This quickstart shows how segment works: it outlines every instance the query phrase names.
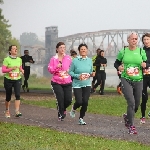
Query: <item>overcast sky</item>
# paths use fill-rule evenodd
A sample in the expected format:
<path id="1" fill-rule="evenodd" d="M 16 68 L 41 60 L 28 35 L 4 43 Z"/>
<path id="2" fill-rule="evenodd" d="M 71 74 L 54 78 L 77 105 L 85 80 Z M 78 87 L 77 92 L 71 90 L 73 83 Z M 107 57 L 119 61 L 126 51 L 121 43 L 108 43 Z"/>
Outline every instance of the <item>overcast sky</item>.
<path id="1" fill-rule="evenodd" d="M 52 25 L 58 26 L 59 33 L 59 37 L 60 37 L 77 33 L 90 32 L 103 30 L 114 29 L 150 29 L 150 0 L 4 0 L 4 4 L 0 6 L 3 10 L 3 14 L 12 26 L 10 29 L 12 33 L 13 37 L 18 37 L 24 32 L 31 32 L 35 33 L 40 37 L 44 37 L 45 33 L 45 27 L 50 26 L 54 26 Z"/>

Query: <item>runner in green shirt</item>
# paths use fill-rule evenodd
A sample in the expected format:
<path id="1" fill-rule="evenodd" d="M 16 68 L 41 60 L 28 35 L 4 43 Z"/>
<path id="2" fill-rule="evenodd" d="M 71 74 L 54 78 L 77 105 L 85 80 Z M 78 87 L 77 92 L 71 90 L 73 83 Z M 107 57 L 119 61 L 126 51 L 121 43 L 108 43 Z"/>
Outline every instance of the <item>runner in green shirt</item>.
<path id="1" fill-rule="evenodd" d="M 19 110 L 20 106 L 20 95 L 21 81 L 21 77 L 20 73 L 24 73 L 24 70 L 22 68 L 22 62 L 21 58 L 17 57 L 17 47 L 15 45 L 11 45 L 9 48 L 9 56 L 5 58 L 4 59 L 2 68 L 2 72 L 5 73 L 4 78 L 4 86 L 6 93 L 6 99 L 5 104 L 6 108 L 5 115 L 6 118 L 10 118 L 10 114 L 9 110 L 10 102 L 12 93 L 12 89 L 14 86 L 15 98 L 16 96 L 15 105 L 15 111 L 16 115 L 14 116 L 18 117 L 22 116 L 22 115 Z"/>
<path id="2" fill-rule="evenodd" d="M 143 78 L 142 69 L 146 67 L 146 61 L 147 59 L 146 54 L 144 50 L 137 47 L 138 40 L 138 36 L 136 32 L 132 32 L 128 34 L 127 38 L 128 44 L 129 42 L 128 48 L 127 48 L 120 50 L 117 56 L 117 58 L 114 64 L 115 68 L 122 72 L 121 77 L 122 91 L 127 102 L 127 114 L 125 114 L 123 115 L 125 123 L 125 125 L 129 130 L 129 134 L 137 134 L 137 132 L 133 123 L 134 117 L 134 115 L 137 111 L 140 103 L 140 99 L 142 95 L 143 82 Z"/>

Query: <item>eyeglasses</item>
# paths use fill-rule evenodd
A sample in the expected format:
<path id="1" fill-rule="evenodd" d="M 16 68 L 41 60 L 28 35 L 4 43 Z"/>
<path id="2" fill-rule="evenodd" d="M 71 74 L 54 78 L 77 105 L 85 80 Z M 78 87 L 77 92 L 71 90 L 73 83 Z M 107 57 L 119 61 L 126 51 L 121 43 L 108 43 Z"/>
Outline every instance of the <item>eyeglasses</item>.
<path id="1" fill-rule="evenodd" d="M 132 38 L 132 40 L 137 40 L 137 38 Z"/>

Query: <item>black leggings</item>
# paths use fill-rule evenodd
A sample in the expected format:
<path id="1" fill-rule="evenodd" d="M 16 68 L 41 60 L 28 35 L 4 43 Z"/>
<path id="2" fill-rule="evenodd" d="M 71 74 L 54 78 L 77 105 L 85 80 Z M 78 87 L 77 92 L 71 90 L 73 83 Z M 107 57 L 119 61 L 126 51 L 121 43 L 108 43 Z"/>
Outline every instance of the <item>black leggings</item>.
<path id="1" fill-rule="evenodd" d="M 59 116 L 63 116 L 64 115 L 64 111 L 66 111 L 66 109 L 70 104 L 71 106 L 72 98 L 72 83 L 66 84 L 58 84 L 54 82 L 51 82 L 51 83 L 53 90 L 54 93 L 56 97 L 57 101 L 57 105 Z"/>
<path id="2" fill-rule="evenodd" d="M 106 77 L 106 73 L 104 72 L 100 72 L 102 73 L 96 73 L 97 82 L 94 86 L 93 88 L 95 89 L 100 85 L 101 85 L 100 88 L 101 91 L 105 90 L 104 89 Z"/>
<path id="3" fill-rule="evenodd" d="M 82 106 L 80 110 L 80 114 L 79 118 L 83 118 L 85 115 L 86 110 L 87 112 L 88 100 L 89 100 L 91 87 L 89 86 L 85 87 L 77 88 L 74 88 L 74 90 L 75 102 L 73 106 L 74 111 L 75 110 L 81 106 Z"/>
<path id="4" fill-rule="evenodd" d="M 21 79 L 16 80 L 12 80 L 10 79 L 4 78 L 4 87 L 6 91 L 6 100 L 8 103 L 11 99 L 12 91 L 13 86 L 14 88 L 14 89 L 16 100 L 20 100 L 20 93 L 21 83 Z"/>
<path id="5" fill-rule="evenodd" d="M 24 69 L 24 83 L 23 87 L 29 88 L 28 87 L 28 81 L 30 74 L 30 69 Z"/>
<path id="6" fill-rule="evenodd" d="M 148 87 L 150 87 L 150 77 L 146 77 L 144 78 L 143 79 L 143 85 L 142 98 L 141 109 L 142 117 L 145 117 L 146 105 L 148 98 L 147 86 Z"/>

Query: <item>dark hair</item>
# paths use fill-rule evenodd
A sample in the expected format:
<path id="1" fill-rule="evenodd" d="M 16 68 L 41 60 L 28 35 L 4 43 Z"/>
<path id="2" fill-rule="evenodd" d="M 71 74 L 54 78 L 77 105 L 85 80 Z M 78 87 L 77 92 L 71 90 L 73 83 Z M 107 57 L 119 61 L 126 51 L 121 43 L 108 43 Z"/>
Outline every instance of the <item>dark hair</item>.
<path id="1" fill-rule="evenodd" d="M 11 45 L 11 47 L 10 45 L 8 51 L 9 53 L 10 56 L 11 54 L 10 52 L 12 48 L 14 46 L 18 47 L 15 45 Z"/>
<path id="2" fill-rule="evenodd" d="M 85 44 L 83 43 L 78 46 L 78 50 L 80 51 L 80 49 L 83 45 L 84 46 L 88 49 L 88 46 Z"/>
<path id="3" fill-rule="evenodd" d="M 64 45 L 66 45 L 62 42 L 58 42 L 56 46 L 56 53 L 58 53 L 57 48 L 59 48 L 59 46 Z"/>
<path id="4" fill-rule="evenodd" d="M 70 54 L 75 50 L 73 49 L 71 49 L 70 52 Z"/>
<path id="5" fill-rule="evenodd" d="M 71 54 L 71 56 L 76 55 L 77 55 L 76 51 L 72 51 Z"/>
<path id="6" fill-rule="evenodd" d="M 58 42 L 60 43 L 57 43 L 56 48 L 59 48 L 59 46 L 64 45 L 66 45 L 62 42 Z"/>
<path id="7" fill-rule="evenodd" d="M 100 50 L 99 54 L 101 57 L 101 53 L 105 51 L 104 50 Z"/>
<path id="8" fill-rule="evenodd" d="M 142 36 L 142 41 L 144 45 L 143 39 L 144 41 L 144 37 L 150 37 L 150 33 L 146 33 Z"/>
<path id="9" fill-rule="evenodd" d="M 24 50 L 24 53 L 28 51 L 30 50 Z"/>
<path id="10" fill-rule="evenodd" d="M 95 51 L 98 52 L 98 50 L 102 50 L 99 48 Z"/>

